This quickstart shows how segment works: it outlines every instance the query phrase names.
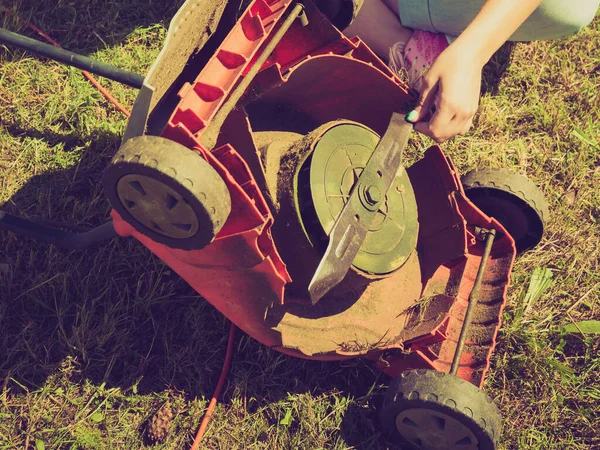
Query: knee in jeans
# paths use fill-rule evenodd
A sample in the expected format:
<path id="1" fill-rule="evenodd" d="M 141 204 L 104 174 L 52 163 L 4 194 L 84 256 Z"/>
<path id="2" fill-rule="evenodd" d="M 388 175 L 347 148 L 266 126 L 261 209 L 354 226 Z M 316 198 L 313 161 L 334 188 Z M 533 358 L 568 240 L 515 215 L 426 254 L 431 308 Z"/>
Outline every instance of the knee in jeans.
<path id="1" fill-rule="evenodd" d="M 579 33 L 582 29 L 591 23 L 595 16 L 597 10 L 595 7 L 593 10 L 584 8 L 574 8 L 570 11 L 563 13 L 559 19 L 564 28 L 564 35 L 570 35 Z"/>

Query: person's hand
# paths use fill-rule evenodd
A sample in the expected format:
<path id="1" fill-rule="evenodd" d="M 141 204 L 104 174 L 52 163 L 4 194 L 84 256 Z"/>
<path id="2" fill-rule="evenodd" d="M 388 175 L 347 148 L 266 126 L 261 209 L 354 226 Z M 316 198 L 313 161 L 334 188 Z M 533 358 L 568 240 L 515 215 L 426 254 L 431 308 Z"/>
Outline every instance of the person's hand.
<path id="1" fill-rule="evenodd" d="M 481 83 L 482 67 L 457 47 L 450 46 L 441 53 L 424 77 L 418 103 L 413 112 L 407 114 L 407 120 L 415 124 L 414 129 L 430 137 L 439 143 L 458 135 L 465 134 L 472 125 L 474 116 L 478 107 Z"/>

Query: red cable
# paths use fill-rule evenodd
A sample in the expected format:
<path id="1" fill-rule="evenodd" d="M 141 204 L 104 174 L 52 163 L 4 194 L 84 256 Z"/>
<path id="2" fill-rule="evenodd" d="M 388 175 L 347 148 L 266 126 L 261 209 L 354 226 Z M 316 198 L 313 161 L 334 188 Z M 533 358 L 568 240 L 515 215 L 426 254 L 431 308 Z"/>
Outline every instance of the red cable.
<path id="1" fill-rule="evenodd" d="M 130 112 L 123 106 L 107 91 L 99 83 L 89 72 L 82 70 L 82 74 L 91 82 L 94 87 L 121 112 L 128 118 L 130 117 Z M 19 21 L 20 21 L 47 41 L 58 48 L 62 48 L 59 44 L 43 31 L 27 21 L 17 17 Z M 16 16 L 15 14 L 7 8 L 3 8 L 4 12 L 9 15 Z"/>
<path id="2" fill-rule="evenodd" d="M 99 83 L 89 72 L 82 70 L 82 74 L 94 85 L 99 92 L 121 112 L 128 118 L 130 117 L 130 112 L 122 105 L 107 91 L 102 87 Z"/>
<path id="3" fill-rule="evenodd" d="M 233 353 L 233 347 L 236 327 L 232 322 L 231 324 L 227 348 L 224 364 L 216 387 L 216 388 L 210 401 L 204 417 L 201 422 L 199 429 L 190 450 L 198 450 L 202 439 L 212 416 L 215 407 L 226 379 L 227 374 L 229 370 Z"/>

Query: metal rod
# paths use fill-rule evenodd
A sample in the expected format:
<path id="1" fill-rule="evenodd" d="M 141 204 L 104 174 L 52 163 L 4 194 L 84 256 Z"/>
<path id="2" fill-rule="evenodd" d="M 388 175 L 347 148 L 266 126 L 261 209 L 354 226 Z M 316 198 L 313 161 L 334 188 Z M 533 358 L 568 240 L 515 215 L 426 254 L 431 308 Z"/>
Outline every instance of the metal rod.
<path id="1" fill-rule="evenodd" d="M 96 74 L 138 89 L 142 87 L 144 80 L 143 76 L 123 70 L 108 64 L 93 60 L 89 58 L 19 34 L 0 28 L 0 43 L 8 44 L 74 67 L 91 72 Z"/>
<path id="2" fill-rule="evenodd" d="M 12 232 L 18 235 L 30 237 L 56 246 L 73 250 L 80 249 L 84 249 L 114 238 L 118 236 L 113 226 L 112 220 L 100 226 L 87 231 L 78 233 L 65 231 L 56 227 L 50 226 L 0 211 L 0 229 L 4 229 Z"/>
<path id="3" fill-rule="evenodd" d="M 492 229 L 483 232 L 486 234 L 485 246 L 476 277 L 475 282 L 468 299 L 468 304 L 456 349 L 453 359 L 450 371 L 451 374 L 456 375 L 458 370 L 464 347 L 472 319 L 473 312 L 477 304 L 485 270 L 489 258 L 496 233 L 496 230 Z"/>
<path id="4" fill-rule="evenodd" d="M 227 117 L 235 107 L 244 93 L 284 35 L 298 17 L 302 17 L 304 10 L 304 4 L 297 3 L 294 7 L 280 27 L 268 43 L 259 57 L 243 79 L 239 83 L 215 115 L 208 127 L 202 135 L 201 142 L 205 149 L 210 150 L 215 146 L 222 126 Z M 305 17 L 303 23 L 307 22 Z"/>

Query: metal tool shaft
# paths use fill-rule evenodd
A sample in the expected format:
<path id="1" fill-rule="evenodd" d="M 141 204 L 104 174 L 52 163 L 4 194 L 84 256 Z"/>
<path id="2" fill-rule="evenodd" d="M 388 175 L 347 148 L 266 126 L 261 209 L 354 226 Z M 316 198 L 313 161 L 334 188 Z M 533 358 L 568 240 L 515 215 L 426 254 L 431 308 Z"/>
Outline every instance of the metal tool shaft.
<path id="1" fill-rule="evenodd" d="M 138 89 L 142 87 L 144 80 L 143 76 L 123 70 L 108 64 L 93 60 L 89 58 L 19 34 L 0 28 L 0 43 L 4 43 L 48 58 L 104 77 Z"/>
<path id="2" fill-rule="evenodd" d="M 468 304 L 456 349 L 453 359 L 450 371 L 451 374 L 456 375 L 457 373 L 466 340 L 472 320 L 472 316 L 478 301 L 484 274 L 496 234 L 496 230 L 492 229 L 486 232 L 486 238 L 484 250 L 480 263 L 473 288 L 469 296 Z"/>

